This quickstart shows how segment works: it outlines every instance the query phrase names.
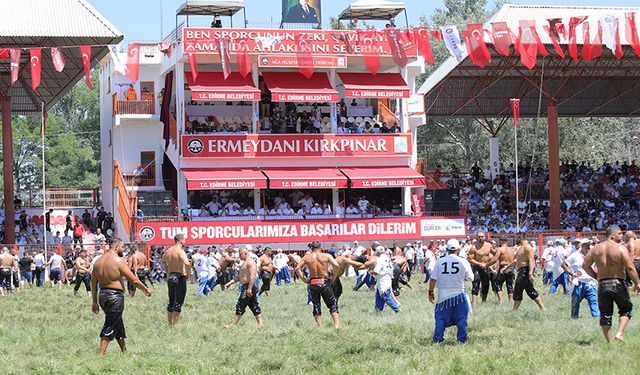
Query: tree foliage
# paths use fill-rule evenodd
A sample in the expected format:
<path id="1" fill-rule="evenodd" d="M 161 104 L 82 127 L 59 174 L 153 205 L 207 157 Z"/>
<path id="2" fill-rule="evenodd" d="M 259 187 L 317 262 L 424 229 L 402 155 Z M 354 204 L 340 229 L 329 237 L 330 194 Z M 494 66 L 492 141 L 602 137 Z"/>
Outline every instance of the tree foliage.
<path id="1" fill-rule="evenodd" d="M 45 152 L 46 184 L 47 188 L 94 188 L 100 185 L 100 162 L 99 82 L 96 71 L 92 77 L 95 90 L 89 90 L 84 82 L 80 82 L 49 111 L 45 136 Z M 42 188 L 42 144 L 40 132 L 41 120 L 40 114 L 25 116 L 12 116 L 14 157 L 13 172 L 15 191 L 19 193 L 31 190 L 38 190 Z"/>

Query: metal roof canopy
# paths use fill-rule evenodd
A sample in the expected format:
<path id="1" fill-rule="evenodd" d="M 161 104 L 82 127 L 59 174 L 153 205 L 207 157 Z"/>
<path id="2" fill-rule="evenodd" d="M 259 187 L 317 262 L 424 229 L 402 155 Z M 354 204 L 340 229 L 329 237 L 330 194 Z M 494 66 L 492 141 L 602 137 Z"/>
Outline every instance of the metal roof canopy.
<path id="1" fill-rule="evenodd" d="M 512 31 L 518 35 L 519 20 L 536 20 L 536 28 L 549 54 L 546 58 L 538 57 L 536 66 L 530 71 L 519 62 L 519 54 L 512 49 L 510 57 L 504 57 L 497 52 L 485 34 L 485 38 L 491 55 L 491 62 L 483 69 L 475 66 L 467 56 L 459 63 L 451 56 L 424 82 L 418 93 L 424 94 L 428 117 L 473 117 L 486 119 L 497 117 L 505 118 L 511 115 L 509 99 L 520 98 L 520 117 L 536 117 L 538 113 L 538 99 L 540 86 L 542 90 L 541 115 L 545 115 L 547 106 L 556 102 L 559 116 L 570 117 L 595 117 L 640 116 L 640 61 L 625 38 L 625 27 L 624 12 L 640 12 L 640 8 L 613 7 L 541 6 L 517 5 L 506 5 L 485 25 L 485 29 L 491 29 L 491 22 L 506 22 Z M 554 50 L 549 37 L 541 26 L 547 24 L 547 18 L 562 18 L 566 26 L 571 16 L 589 16 L 591 36 L 595 36 L 598 21 L 603 15 L 616 14 L 619 19 L 619 32 L 624 55 L 621 59 L 616 59 L 604 44 L 602 56 L 591 61 L 583 61 L 582 56 L 582 24 L 577 29 L 577 41 L 580 60 L 574 61 L 570 58 L 566 47 L 567 42 L 561 42 L 567 56 L 562 60 Z"/>
<path id="2" fill-rule="evenodd" d="M 404 11 L 405 15 L 405 19 L 408 28 L 408 21 L 404 2 L 393 2 L 385 0 L 360 0 L 351 4 L 341 12 L 337 20 L 390 20 L 394 18 L 399 14 Z"/>
<path id="3" fill-rule="evenodd" d="M 231 17 L 241 10 L 245 8 L 245 0 L 188 0 L 178 8 L 176 15 L 196 15 L 209 16 L 217 14 Z"/>
<path id="4" fill-rule="evenodd" d="M 34 93 L 31 88 L 30 53 L 23 49 L 21 56 L 19 80 L 10 88 L 10 60 L 0 60 L 0 96 L 10 96 L 12 100 L 11 109 L 14 114 L 22 114 L 41 111 L 41 101 L 49 108 L 61 97 L 67 93 L 84 75 L 83 62 L 78 48 L 61 48 L 67 65 L 61 73 L 54 69 L 48 47 L 62 46 L 67 47 L 76 46 L 118 44 L 123 38 L 123 34 L 108 21 L 85 0 L 57 0 L 53 2 L 45 2 L 38 0 L 0 0 L 0 44 L 0 48 L 43 48 L 41 62 L 41 83 Z M 108 47 L 92 47 L 91 65 L 93 66 L 108 53 Z"/>
<path id="5" fill-rule="evenodd" d="M 230 21 L 230 26 L 233 27 L 233 16 L 242 9 L 243 13 L 243 28 L 247 25 L 245 4 L 245 0 L 185 0 L 187 1 L 176 10 L 176 30 L 178 27 L 178 16 L 186 16 L 186 20 L 187 28 L 189 25 L 189 16 L 213 16 L 217 15 L 228 16 Z"/>

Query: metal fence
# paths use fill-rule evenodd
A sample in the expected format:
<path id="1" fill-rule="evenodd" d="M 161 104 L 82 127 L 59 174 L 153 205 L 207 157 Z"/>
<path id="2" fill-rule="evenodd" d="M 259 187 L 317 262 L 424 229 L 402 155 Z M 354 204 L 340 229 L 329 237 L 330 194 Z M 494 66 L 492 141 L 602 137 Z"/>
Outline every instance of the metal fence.
<path id="1" fill-rule="evenodd" d="M 56 188 L 48 188 L 46 192 L 46 201 L 48 207 L 62 208 L 91 207 L 100 200 L 100 189 L 78 189 Z M 43 196 L 41 188 L 40 190 L 28 190 L 15 193 L 15 197 L 21 201 L 19 206 L 23 208 L 43 207 Z"/>

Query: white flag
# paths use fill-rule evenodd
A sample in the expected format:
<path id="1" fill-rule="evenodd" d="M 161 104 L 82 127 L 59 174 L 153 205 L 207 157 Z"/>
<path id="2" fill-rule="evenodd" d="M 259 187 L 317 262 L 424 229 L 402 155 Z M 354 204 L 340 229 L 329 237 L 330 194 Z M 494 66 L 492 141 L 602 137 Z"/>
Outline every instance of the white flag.
<path id="1" fill-rule="evenodd" d="M 600 18 L 600 23 L 602 28 L 603 36 L 603 42 L 612 52 L 615 55 L 617 44 L 616 46 L 617 26 L 617 21 L 615 15 L 606 15 Z"/>
<path id="2" fill-rule="evenodd" d="M 468 54 L 468 53 L 465 47 L 461 42 L 459 34 L 457 28 L 454 24 L 453 26 L 440 26 L 443 38 L 448 49 L 453 57 L 455 57 L 458 62 L 462 61 Z"/>
<path id="3" fill-rule="evenodd" d="M 123 75 L 126 75 L 127 69 L 126 70 L 126 65 L 119 56 L 118 49 L 119 48 L 115 45 L 109 45 L 109 49 L 110 55 L 114 65 L 114 70 L 119 73 Z"/>

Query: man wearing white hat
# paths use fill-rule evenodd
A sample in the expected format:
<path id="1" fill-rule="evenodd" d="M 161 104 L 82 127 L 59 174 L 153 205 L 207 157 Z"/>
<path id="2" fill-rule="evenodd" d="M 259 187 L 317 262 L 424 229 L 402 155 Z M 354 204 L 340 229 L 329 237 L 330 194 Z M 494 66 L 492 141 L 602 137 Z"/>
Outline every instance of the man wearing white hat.
<path id="1" fill-rule="evenodd" d="M 467 321 L 470 310 L 470 305 L 466 290 L 465 281 L 473 281 L 474 277 L 473 271 L 469 262 L 458 256 L 460 245 L 456 239 L 450 239 L 446 246 L 447 255 L 437 260 L 434 270 L 431 274 L 429 284 L 428 297 L 431 303 L 436 302 L 435 309 L 435 327 L 433 337 L 434 344 L 443 342 L 445 329 L 451 326 L 457 326 L 457 341 L 464 344 L 467 340 Z M 437 301 L 434 292 L 436 284 L 439 290 Z"/>
<path id="2" fill-rule="evenodd" d="M 565 248 L 566 240 L 564 239 L 560 239 L 556 241 L 557 245 L 552 253 L 552 259 L 554 264 L 553 273 L 553 283 L 552 283 L 549 291 L 549 295 L 553 295 L 557 291 L 558 286 L 562 286 L 564 294 L 568 294 L 567 287 L 566 283 L 567 275 L 562 267 L 562 265 L 567 258 L 568 257 L 568 253 Z"/>
<path id="3" fill-rule="evenodd" d="M 543 267 L 544 267 L 543 276 L 543 285 L 550 285 L 553 281 L 553 267 L 554 269 L 553 257 L 552 255 L 554 250 L 553 241 L 549 240 L 545 249 L 542 255 Z"/>
<path id="4" fill-rule="evenodd" d="M 591 240 L 587 238 L 579 239 L 579 250 L 571 254 L 561 266 L 565 271 L 573 276 L 573 289 L 571 301 L 571 317 L 578 320 L 579 314 L 579 307 L 583 299 L 587 299 L 592 317 L 596 318 L 600 316 L 597 294 L 597 281 L 584 272 L 583 267 L 584 258 L 591 248 L 592 244 Z"/>
<path id="5" fill-rule="evenodd" d="M 393 266 L 390 257 L 385 254 L 385 248 L 381 246 L 375 247 L 376 262 L 372 273 L 376 278 L 375 310 L 379 312 L 383 311 L 385 304 L 389 306 L 394 312 L 398 313 L 400 310 L 399 306 L 393 296 L 392 288 Z"/>

